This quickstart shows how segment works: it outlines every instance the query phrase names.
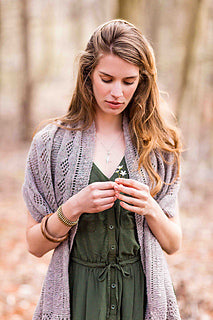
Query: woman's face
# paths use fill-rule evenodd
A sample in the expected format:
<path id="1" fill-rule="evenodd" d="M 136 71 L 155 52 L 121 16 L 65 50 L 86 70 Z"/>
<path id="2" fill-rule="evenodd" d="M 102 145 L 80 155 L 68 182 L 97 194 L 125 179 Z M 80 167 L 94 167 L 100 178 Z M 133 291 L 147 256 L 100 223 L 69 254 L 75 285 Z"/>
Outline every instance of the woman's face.
<path id="1" fill-rule="evenodd" d="M 139 67 L 128 62 L 122 59 L 115 55 L 111 54 L 104 54 L 100 59 L 98 64 L 94 70 L 92 74 L 92 82 L 94 95 L 97 103 L 96 108 L 96 112 L 104 114 L 113 115 L 119 115 L 128 105 L 138 85 L 139 79 Z"/>

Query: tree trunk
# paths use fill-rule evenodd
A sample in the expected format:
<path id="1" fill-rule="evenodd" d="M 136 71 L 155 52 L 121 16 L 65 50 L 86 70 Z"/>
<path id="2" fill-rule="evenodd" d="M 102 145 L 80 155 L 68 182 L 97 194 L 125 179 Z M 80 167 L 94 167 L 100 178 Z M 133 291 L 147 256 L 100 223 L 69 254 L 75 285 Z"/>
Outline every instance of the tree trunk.
<path id="1" fill-rule="evenodd" d="M 145 34 L 148 38 L 155 51 L 155 55 L 158 56 L 158 50 L 159 42 L 158 44 L 159 38 L 159 33 L 161 26 L 161 21 L 162 5 L 161 1 L 151 0 L 143 2 L 143 11 L 142 24 L 141 26 L 144 31 Z"/>
<path id="2" fill-rule="evenodd" d="M 85 9 L 84 6 L 83 0 L 74 0 L 70 5 L 71 28 L 71 35 L 74 42 L 74 47 L 76 51 L 76 53 L 83 49 L 84 37 L 84 27 L 83 14 Z"/>
<path id="3" fill-rule="evenodd" d="M 1 101 L 2 87 L 2 59 L 3 61 L 2 56 L 2 5 L 0 0 L 0 115 L 1 113 L 1 104 L 2 106 L 1 102 L 3 101 Z"/>
<path id="4" fill-rule="evenodd" d="M 184 105 L 184 101 L 186 97 L 186 92 L 188 91 L 190 84 L 190 75 L 191 77 L 194 62 L 195 54 L 196 49 L 197 39 L 199 35 L 199 31 L 201 11 L 203 0 L 194 0 L 194 4 L 189 25 L 188 34 L 186 38 L 185 49 L 185 56 L 183 62 L 182 72 L 181 77 L 179 91 L 176 106 L 176 114 L 178 119 L 182 119 L 181 118 L 183 114 Z"/>
<path id="5" fill-rule="evenodd" d="M 31 112 L 32 90 L 32 83 L 30 73 L 30 63 L 29 40 L 29 23 L 28 8 L 27 3 L 28 5 L 28 0 L 20 0 L 21 9 L 21 13 L 22 35 L 22 53 L 23 59 L 22 90 L 22 94 L 20 106 L 20 132 L 21 140 L 25 141 L 30 139 L 31 135 Z"/>
<path id="6" fill-rule="evenodd" d="M 116 18 L 124 19 L 138 26 L 140 22 L 140 12 L 142 1 L 143 0 L 130 0 L 132 1 L 126 0 L 118 0 L 118 4 Z"/>
<path id="7" fill-rule="evenodd" d="M 48 75 L 50 75 L 52 68 L 54 64 L 55 44 L 55 40 L 53 36 L 53 29 L 55 25 L 54 17 L 55 19 L 54 10 L 54 6 L 47 7 L 47 9 L 45 5 L 44 11 L 43 9 L 41 16 L 42 33 L 41 48 L 42 58 L 41 63 L 34 79 L 36 83 L 41 82 L 46 77 L 47 79 Z"/>
<path id="8" fill-rule="evenodd" d="M 198 80 L 200 71 L 200 65 L 196 65 L 196 54 L 197 50 L 198 42 L 201 36 L 200 32 L 202 5 L 204 3 L 203 0 L 195 0 L 194 5 L 193 12 L 190 21 L 188 35 L 186 39 L 186 51 L 182 69 L 181 80 L 178 98 L 177 102 L 176 111 L 177 117 L 181 125 L 185 141 L 187 151 L 184 158 L 190 161 L 198 162 L 200 158 L 199 149 L 199 145 L 198 143 L 199 139 L 200 129 L 202 125 L 200 108 L 198 101 L 199 96 L 200 84 Z"/>

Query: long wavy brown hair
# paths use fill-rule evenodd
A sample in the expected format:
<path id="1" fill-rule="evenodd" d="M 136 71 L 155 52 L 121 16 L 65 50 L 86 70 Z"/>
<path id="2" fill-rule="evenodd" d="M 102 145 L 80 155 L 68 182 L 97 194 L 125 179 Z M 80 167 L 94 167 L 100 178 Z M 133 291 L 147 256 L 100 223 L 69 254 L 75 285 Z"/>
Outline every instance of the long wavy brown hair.
<path id="1" fill-rule="evenodd" d="M 174 154 L 173 158 L 177 165 L 177 174 L 176 179 L 179 175 L 181 144 L 177 129 L 168 124 L 163 118 L 160 113 L 159 102 L 159 90 L 157 84 L 157 73 L 154 54 L 152 48 L 147 40 L 135 26 L 128 22 L 123 20 L 112 20 L 98 27 L 92 35 L 86 47 L 86 49 L 80 56 L 78 73 L 76 86 L 71 101 L 67 114 L 61 118 L 57 118 L 60 122 L 59 126 L 67 128 L 67 125 L 75 130 L 83 130 L 90 127 L 95 118 L 95 99 L 92 87 L 91 74 L 97 65 L 102 54 L 112 54 L 116 55 L 122 59 L 139 67 L 139 71 L 140 77 L 138 86 L 130 102 L 125 111 L 129 121 L 129 127 L 133 142 L 137 149 L 139 157 L 138 170 L 143 166 L 147 171 L 151 181 L 151 193 L 154 197 L 160 190 L 163 182 L 160 177 L 157 171 L 155 171 L 151 163 L 150 154 L 154 150 L 169 152 Z"/>

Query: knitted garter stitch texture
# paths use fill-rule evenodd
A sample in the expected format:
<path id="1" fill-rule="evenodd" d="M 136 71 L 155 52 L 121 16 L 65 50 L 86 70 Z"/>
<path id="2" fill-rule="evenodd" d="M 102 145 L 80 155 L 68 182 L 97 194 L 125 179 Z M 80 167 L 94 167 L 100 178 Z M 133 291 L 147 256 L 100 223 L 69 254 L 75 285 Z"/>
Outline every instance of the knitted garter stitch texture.
<path id="1" fill-rule="evenodd" d="M 82 131 L 72 131 L 62 129 L 51 123 L 35 135 L 31 146 L 28 157 L 23 188 L 23 195 L 29 211 L 36 221 L 40 222 L 44 215 L 55 212 L 59 206 L 72 196 L 88 185 L 92 166 L 96 134 L 94 122 L 89 129 Z M 146 278 L 147 302 L 145 320 L 180 320 L 176 299 L 164 254 L 157 240 L 151 232 L 143 216 L 135 214 L 138 237 L 141 249 L 141 259 Z M 69 238 L 62 243 L 54 250 L 43 286 L 39 302 L 35 311 L 33 320 L 71 320 L 70 313 L 69 280 L 68 273 L 69 257 L 78 224 L 71 229 Z M 125 158 L 130 178 L 149 185 L 149 177 L 143 168 L 139 174 L 136 163 L 137 153 L 131 141 L 127 120 L 124 116 L 123 127 L 126 147 Z M 176 209 L 176 200 L 180 182 L 177 181 L 171 185 L 165 184 L 155 198 L 165 213 L 171 217 L 175 215 Z M 152 164 L 166 183 L 172 182 L 176 174 L 176 168 L 171 164 L 165 164 L 157 151 L 152 153 Z M 171 161 L 171 155 L 167 155 L 166 161 Z"/>

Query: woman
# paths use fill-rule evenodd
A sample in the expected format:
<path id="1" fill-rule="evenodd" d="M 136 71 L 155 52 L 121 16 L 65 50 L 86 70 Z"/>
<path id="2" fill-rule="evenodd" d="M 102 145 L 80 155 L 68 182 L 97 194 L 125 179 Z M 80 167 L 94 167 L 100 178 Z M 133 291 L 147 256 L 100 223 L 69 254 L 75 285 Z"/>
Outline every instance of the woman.
<path id="1" fill-rule="evenodd" d="M 77 82 L 68 112 L 65 116 L 56 120 L 37 133 L 33 140 L 28 158 L 23 193 L 29 212 L 28 216 L 27 235 L 28 249 L 34 255 L 40 257 L 55 248 L 47 274 L 39 303 L 35 312 L 34 319 L 72 319 L 76 320 L 117 319 L 127 320 L 152 319 L 180 319 L 175 296 L 162 249 L 170 254 L 179 249 L 181 241 L 181 230 L 177 206 L 177 194 L 179 186 L 179 168 L 180 142 L 175 130 L 167 125 L 161 117 L 159 109 L 159 93 L 156 81 L 156 70 L 153 52 L 148 42 L 132 24 L 122 20 L 114 20 L 106 23 L 95 30 L 80 58 Z"/>

